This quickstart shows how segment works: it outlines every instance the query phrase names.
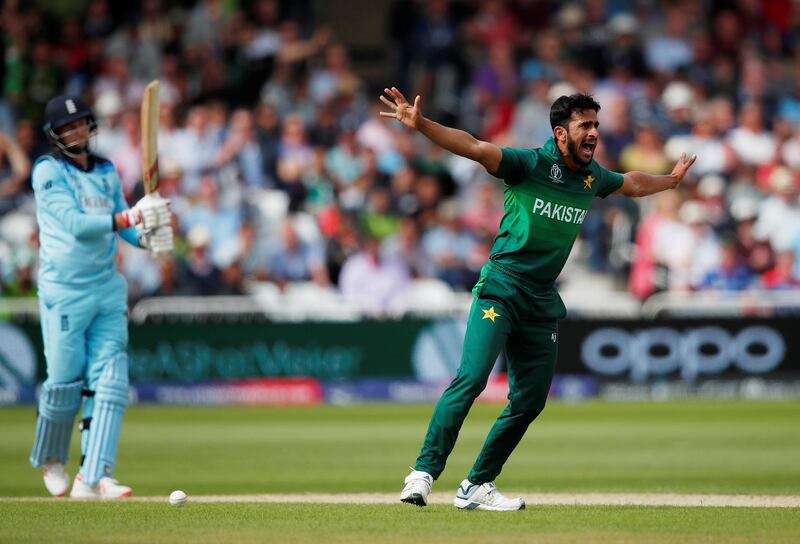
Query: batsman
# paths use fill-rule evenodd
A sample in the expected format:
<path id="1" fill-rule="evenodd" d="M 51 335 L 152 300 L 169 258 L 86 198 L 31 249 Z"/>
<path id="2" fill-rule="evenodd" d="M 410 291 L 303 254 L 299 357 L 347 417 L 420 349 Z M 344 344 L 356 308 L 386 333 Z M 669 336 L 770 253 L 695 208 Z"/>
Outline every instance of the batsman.
<path id="1" fill-rule="evenodd" d="M 52 495 L 63 496 L 70 490 L 70 478 L 65 468 L 76 415 L 83 404 L 81 427 L 83 458 L 69 495 L 78 498 L 117 498 L 132 495 L 131 488 L 120 484 L 113 478 L 123 416 L 128 401 L 127 316 L 127 282 L 116 269 L 117 233 L 129 244 L 159 253 L 170 252 L 174 246 L 169 203 L 155 193 L 146 196 L 130 210 L 124 198 L 119 174 L 111 162 L 92 153 L 88 144 L 97 127 L 93 113 L 79 96 L 56 96 L 46 104 L 44 131 L 52 146 L 51 152 L 36 159 L 32 176 L 40 243 L 39 302 L 47 375 L 40 391 L 35 437 L 30 462 L 35 467 L 42 467 L 45 486 Z"/>
<path id="2" fill-rule="evenodd" d="M 469 409 L 486 385 L 491 370 L 500 352 L 504 350 L 508 367 L 509 403 L 493 426 L 471 470 L 456 492 L 454 503 L 459 509 L 504 511 L 525 509 L 523 498 L 507 498 L 496 489 L 494 482 L 529 426 L 545 406 L 556 363 L 558 344 L 558 321 L 567 314 L 554 283 L 566 261 L 594 197 L 604 198 L 613 193 L 637 198 L 677 187 L 697 157 L 683 154 L 669 175 L 652 175 L 641 172 L 614 173 L 600 166 L 593 158 L 599 138 L 597 114 L 601 106 L 587 93 L 560 97 L 551 105 L 550 120 L 553 134 L 542 148 L 514 149 L 479 140 L 463 131 L 443 126 L 422 116 L 419 95 L 411 104 L 395 87 L 383 91 L 382 102 L 392 110 L 380 115 L 394 118 L 448 151 L 480 163 L 488 172 L 504 181 L 505 212 L 490 255 L 473 290 L 474 297 L 468 319 L 462 359 L 456 375 L 436 405 L 419 457 L 401 492 L 400 501 L 425 507 L 433 482 L 441 475 Z"/>

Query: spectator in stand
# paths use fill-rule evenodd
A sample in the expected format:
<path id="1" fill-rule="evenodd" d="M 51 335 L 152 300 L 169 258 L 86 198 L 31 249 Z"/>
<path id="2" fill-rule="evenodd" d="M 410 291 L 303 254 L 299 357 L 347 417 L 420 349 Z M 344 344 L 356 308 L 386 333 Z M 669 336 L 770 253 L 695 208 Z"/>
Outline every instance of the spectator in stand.
<path id="1" fill-rule="evenodd" d="M 114 90 L 107 90 L 97 97 L 94 110 L 97 115 L 98 131 L 95 140 L 95 148 L 97 153 L 102 156 L 110 156 L 123 145 L 125 138 L 121 125 L 121 121 L 123 110 L 123 104 L 120 95 Z"/>
<path id="2" fill-rule="evenodd" d="M 692 49 L 689 40 L 689 26 L 692 22 L 681 4 L 665 4 L 664 28 L 663 33 L 658 33 L 652 36 L 647 40 L 646 56 L 648 67 L 663 75 L 669 76 L 690 64 L 692 60 Z"/>
<path id="3" fill-rule="evenodd" d="M 669 116 L 669 122 L 668 135 L 672 136 L 689 134 L 692 129 L 692 108 L 696 99 L 693 89 L 686 83 L 681 81 L 673 81 L 665 87 L 662 96 L 663 103 Z"/>
<path id="4" fill-rule="evenodd" d="M 629 103 L 628 99 L 614 91 L 609 97 L 607 103 L 607 107 L 602 109 L 598 114 L 599 119 L 603 127 L 603 132 L 602 145 L 614 162 L 623 150 L 632 143 L 634 136 L 632 128 L 633 126 L 629 114 Z"/>
<path id="5" fill-rule="evenodd" d="M 678 213 L 681 203 L 681 196 L 675 192 L 664 192 L 655 197 L 655 211 L 644 219 L 637 233 L 636 240 L 636 249 L 630 277 L 630 291 L 639 298 L 644 299 L 656 292 L 667 291 L 669 287 L 668 270 L 668 264 L 663 247 L 675 231 L 686 234 L 678 218 Z"/>
<path id="6" fill-rule="evenodd" d="M 557 35 L 552 29 L 547 29 L 536 34 L 534 46 L 535 45 L 534 56 L 524 61 L 521 67 L 521 74 L 524 81 L 529 81 L 543 80 L 551 83 L 561 80 L 561 61 L 560 57 L 561 53 L 561 44 Z M 541 99 L 546 101 L 546 97 Z"/>
<path id="7" fill-rule="evenodd" d="M 222 272 L 222 286 L 219 294 L 224 295 L 229 295 L 233 296 L 246 294 L 244 279 L 243 265 L 241 260 L 237 258 L 232 261 Z"/>
<path id="8" fill-rule="evenodd" d="M 731 171 L 736 161 L 736 156 L 732 149 L 724 143 L 715 127 L 711 114 L 707 112 L 698 112 L 691 134 L 683 134 L 670 137 L 667 141 L 664 150 L 669 160 L 681 155 L 679 150 L 687 148 L 696 150 L 698 159 L 695 165 L 695 174 L 700 177 L 707 175 L 720 174 Z"/>
<path id="9" fill-rule="evenodd" d="M 327 230 L 325 243 L 326 267 L 332 283 L 338 284 L 342 268 L 347 260 L 361 250 L 361 241 L 358 226 L 358 219 L 352 214 L 345 213 L 333 207 L 325 215 L 326 221 L 325 225 Z"/>
<path id="10" fill-rule="evenodd" d="M 661 138 L 655 127 L 644 125 L 637 128 L 634 132 L 635 136 L 634 141 L 623 149 L 620 158 L 620 166 L 623 171 L 629 171 L 634 170 L 651 172 L 655 174 L 665 174 L 671 170 L 672 161 L 666 156 Z"/>
<path id="11" fill-rule="evenodd" d="M 206 226 L 210 228 L 208 254 L 217 267 L 226 267 L 234 257 L 237 250 L 237 243 L 242 221 L 242 213 L 238 206 L 225 205 L 221 201 L 217 179 L 211 174 L 206 174 L 201 179 L 195 201 L 180 218 L 184 231 L 188 232 L 199 226 Z"/>
<path id="12" fill-rule="evenodd" d="M 547 79 L 537 77 L 526 82 L 525 87 L 527 91 L 522 100 L 517 104 L 511 126 L 511 138 L 512 144 L 520 147 L 525 146 L 541 146 L 550 136 L 552 130 L 549 124 L 549 106 L 551 102 L 549 98 L 550 83 Z"/>
<path id="13" fill-rule="evenodd" d="M 255 128 L 260 152 L 263 162 L 263 171 L 268 180 L 270 186 L 275 186 L 277 178 L 277 165 L 280 147 L 281 135 L 281 131 L 280 120 L 274 107 L 266 103 L 260 103 L 256 106 L 254 118 L 256 127 Z"/>
<path id="14" fill-rule="evenodd" d="M 306 196 L 306 191 L 301 182 L 303 174 L 308 166 L 312 163 L 314 153 L 313 149 L 308 142 L 305 124 L 301 116 L 292 113 L 284 119 L 281 139 L 278 150 L 277 171 L 280 188 L 286 192 L 290 200 L 289 207 L 291 211 L 299 210 Z"/>
<path id="15" fill-rule="evenodd" d="M 117 168 L 122 182 L 122 188 L 126 199 L 131 200 L 137 185 L 140 181 L 142 176 L 141 145 L 141 135 L 140 131 L 141 123 L 139 111 L 129 110 L 123 113 L 121 117 L 121 138 L 115 149 L 111 150 L 110 158 Z"/>
<path id="16" fill-rule="evenodd" d="M 328 286 L 330 282 L 325 263 L 323 249 L 315 244 L 307 242 L 301 239 L 294 224 L 294 220 L 290 217 L 284 221 L 281 228 L 281 238 L 268 257 L 267 274 L 268 278 L 283 287 L 289 282 L 312 281 L 321 286 Z"/>
<path id="17" fill-rule="evenodd" d="M 421 72 L 416 85 L 422 93 L 433 96 L 430 102 L 432 112 L 440 116 L 455 116 L 458 110 L 459 84 L 457 71 L 460 58 L 460 28 L 447 0 L 431 0 L 423 3 L 421 13 L 413 31 L 413 41 L 415 45 L 412 55 L 412 65 Z M 435 89 L 435 93 L 430 92 Z"/>
<path id="18" fill-rule="evenodd" d="M 222 287 L 222 275 L 220 270 L 214 263 L 209 254 L 209 246 L 211 235 L 208 228 L 204 225 L 197 225 L 188 232 L 187 237 L 189 251 L 184 269 L 178 283 L 187 295 L 206 296 L 220 294 Z"/>
<path id="19" fill-rule="evenodd" d="M 713 290 L 740 291 L 752 287 L 757 277 L 742 258 L 738 251 L 736 240 L 727 238 L 720 246 L 720 259 L 719 266 L 709 272 L 696 288 L 700 290 Z"/>
<path id="20" fill-rule="evenodd" d="M 214 159 L 214 163 L 218 168 L 228 164 L 232 165 L 246 187 L 265 188 L 268 184 L 268 179 L 264 170 L 264 161 L 256 134 L 252 113 L 246 109 L 242 108 L 234 111 L 231 117 L 226 136 Z"/>
<path id="21" fill-rule="evenodd" d="M 787 249 L 778 252 L 776 259 L 775 266 L 762 275 L 761 282 L 764 288 L 769 289 L 795 289 L 800 287 L 800 277 L 796 276 L 795 255 L 793 250 Z"/>
<path id="22" fill-rule="evenodd" d="M 179 270 L 179 266 L 178 261 L 174 258 L 165 257 L 158 260 L 159 286 L 151 295 L 155 297 L 175 296 L 182 295 L 185 287 L 179 283 L 179 278 L 183 277 L 183 272 Z"/>
<path id="23" fill-rule="evenodd" d="M 364 241 L 362 250 L 348 258 L 342 267 L 339 282 L 340 291 L 346 300 L 357 307 L 366 315 L 372 317 L 400 316 L 405 308 L 405 296 L 409 286 L 410 276 L 408 268 L 404 262 L 394 257 L 381 257 L 380 242 L 377 238 L 367 236 Z"/>
<path id="24" fill-rule="evenodd" d="M 468 290 L 478 279 L 467 266 L 467 261 L 474 250 L 475 239 L 464 227 L 459 216 L 459 211 L 455 201 L 445 201 L 439 206 L 437 216 L 437 224 L 429 229 L 422 237 L 422 247 L 429 261 L 427 275 L 441 279 L 453 287 L 462 290 Z"/>
<path id="25" fill-rule="evenodd" d="M 798 195 L 793 173 L 785 167 L 780 167 L 773 170 L 769 178 L 772 194 L 759 204 L 758 218 L 753 228 L 755 239 L 767 241 L 775 249 L 788 248 L 800 228 L 800 210 L 797 205 Z"/>
<path id="26" fill-rule="evenodd" d="M 794 77 L 793 89 L 787 92 L 779 99 L 777 107 L 777 114 L 780 118 L 784 119 L 793 125 L 795 129 L 800 129 L 800 72 L 795 72 Z"/>
<path id="27" fill-rule="evenodd" d="M 476 13 L 467 23 L 467 30 L 482 48 L 490 48 L 498 43 L 515 44 L 517 40 L 517 24 L 511 12 L 503 0 L 487 0 L 480 3 Z"/>
<path id="28" fill-rule="evenodd" d="M 720 257 L 720 243 L 709 222 L 709 218 L 704 205 L 698 200 L 689 200 L 682 205 L 679 215 L 682 222 L 689 227 L 691 238 L 688 248 L 688 256 L 686 272 L 689 286 L 694 287 L 701 283 L 711 270 L 719 267 Z M 684 287 L 678 284 L 678 290 Z"/>
<path id="29" fill-rule="evenodd" d="M 32 165 L 35 161 L 37 157 L 47 152 L 47 147 L 39 138 L 39 132 L 38 127 L 34 127 L 33 123 L 27 119 L 22 119 L 17 123 L 15 135 L 11 140 L 17 144 L 28 161 Z M 22 187 L 23 191 L 27 191 L 31 175 L 27 175 Z"/>
<path id="30" fill-rule="evenodd" d="M 750 165 L 756 165 L 771 162 L 776 154 L 776 145 L 774 137 L 765 127 L 762 107 L 758 102 L 752 101 L 744 104 L 739 115 L 739 126 L 731 131 L 727 141 L 736 154 L 739 160 Z"/>
<path id="31" fill-rule="evenodd" d="M 95 81 L 92 88 L 94 96 L 98 97 L 107 92 L 114 92 L 121 98 L 123 111 L 139 105 L 146 83 L 136 79 L 131 75 L 129 62 L 122 54 L 116 53 L 108 58 L 103 68 L 103 72 Z"/>
<path id="32" fill-rule="evenodd" d="M 199 186 L 202 175 L 212 163 L 219 141 L 219 135 L 210 123 L 210 112 L 207 106 L 198 104 L 191 107 L 188 112 L 184 128 L 178 132 L 175 137 L 173 150 L 183 172 L 182 191 L 186 194 L 192 194 L 196 192 Z"/>
<path id="33" fill-rule="evenodd" d="M 19 206 L 19 199 L 24 189 L 23 184 L 30 178 L 31 164 L 25 153 L 12 137 L 0 131 L 0 217 Z"/>
<path id="34" fill-rule="evenodd" d="M 382 186 L 374 187 L 368 197 L 368 202 L 361 219 L 363 229 L 368 236 L 377 238 L 382 240 L 397 233 L 400 225 L 400 219 L 392 209 L 392 200 L 389 188 Z"/>
<path id="35" fill-rule="evenodd" d="M 504 212 L 502 201 L 502 194 L 495 181 L 485 179 L 477 183 L 474 192 L 466 203 L 466 208 L 461 216 L 461 222 L 468 230 L 477 235 L 488 233 L 493 236 L 498 231 Z"/>
<path id="36" fill-rule="evenodd" d="M 398 231 L 391 236 L 383 240 L 381 247 L 381 254 L 384 259 L 391 262 L 397 260 L 404 263 L 412 277 L 425 277 L 424 271 L 428 268 L 428 257 L 424 252 L 420 240 L 420 230 L 415 220 L 411 217 L 406 216 L 401 219 Z"/>
<path id="37" fill-rule="evenodd" d="M 330 100 L 342 94 L 361 87 L 361 79 L 352 69 L 347 49 L 342 44 L 332 44 L 324 51 L 325 63 L 324 68 L 316 70 L 312 73 L 309 83 L 311 97 L 316 104 L 326 103 Z"/>
<path id="38" fill-rule="evenodd" d="M 338 144 L 327 153 L 326 162 L 326 168 L 338 187 L 343 187 L 350 186 L 362 173 L 364 166 L 361 154 L 356 139 L 355 133 L 349 130 L 344 130 L 339 137 Z"/>

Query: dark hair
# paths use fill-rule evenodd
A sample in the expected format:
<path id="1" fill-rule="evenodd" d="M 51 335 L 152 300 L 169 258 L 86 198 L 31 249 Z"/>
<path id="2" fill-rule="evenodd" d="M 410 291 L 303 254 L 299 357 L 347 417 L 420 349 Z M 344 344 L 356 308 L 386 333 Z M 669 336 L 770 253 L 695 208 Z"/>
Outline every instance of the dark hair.
<path id="1" fill-rule="evenodd" d="M 574 112 L 592 109 L 596 112 L 600 110 L 600 104 L 589 94 L 578 93 L 568 96 L 560 96 L 552 105 L 550 111 L 550 124 L 553 129 L 558 126 L 566 128 L 570 118 Z"/>

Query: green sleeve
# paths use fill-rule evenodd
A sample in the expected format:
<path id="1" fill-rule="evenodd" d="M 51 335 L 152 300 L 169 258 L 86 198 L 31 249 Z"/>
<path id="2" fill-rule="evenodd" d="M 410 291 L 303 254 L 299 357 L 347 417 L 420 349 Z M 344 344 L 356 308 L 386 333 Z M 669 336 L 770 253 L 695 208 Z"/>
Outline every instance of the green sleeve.
<path id="1" fill-rule="evenodd" d="M 598 189 L 596 195 L 601 198 L 604 198 L 616 191 L 623 185 L 623 175 L 619 173 L 608 170 L 598 165 L 599 173 L 599 180 Z"/>
<path id="2" fill-rule="evenodd" d="M 537 150 L 533 149 L 518 149 L 506 147 L 501 148 L 502 158 L 498 169 L 493 175 L 504 180 L 508 184 L 512 185 L 521 182 L 532 173 L 536 165 L 538 158 Z"/>

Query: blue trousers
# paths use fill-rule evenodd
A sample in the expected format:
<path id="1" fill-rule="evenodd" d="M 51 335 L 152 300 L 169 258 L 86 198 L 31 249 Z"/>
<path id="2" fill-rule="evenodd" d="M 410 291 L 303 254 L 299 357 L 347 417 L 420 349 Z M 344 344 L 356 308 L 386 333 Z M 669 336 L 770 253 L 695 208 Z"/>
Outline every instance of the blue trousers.
<path id="1" fill-rule="evenodd" d="M 117 273 L 109 283 L 88 288 L 56 287 L 40 287 L 39 297 L 42 331 L 47 371 L 47 383 L 65 383 L 83 379 L 88 389 L 93 390 L 104 369 L 105 364 L 119 354 L 126 352 L 128 340 L 127 315 L 127 283 L 123 276 Z"/>
<path id="2" fill-rule="evenodd" d="M 79 395 L 80 383 L 87 391 L 96 392 L 96 397 L 88 396 L 83 405 L 84 431 L 82 449 L 88 465 L 81 468 L 88 485 L 95 485 L 102 475 L 113 476 L 122 417 L 127 400 L 128 381 L 126 348 L 128 340 L 127 319 L 127 285 L 125 279 L 117 272 L 108 283 L 90 288 L 45 285 L 40 287 L 39 297 L 41 321 L 47 370 L 47 375 L 39 408 L 40 416 L 37 422 L 37 437 L 31 459 L 33 466 L 40 466 L 49 459 L 56 459 L 66 462 L 72 426 L 80 401 Z M 96 401 L 100 412 L 95 415 Z"/>

